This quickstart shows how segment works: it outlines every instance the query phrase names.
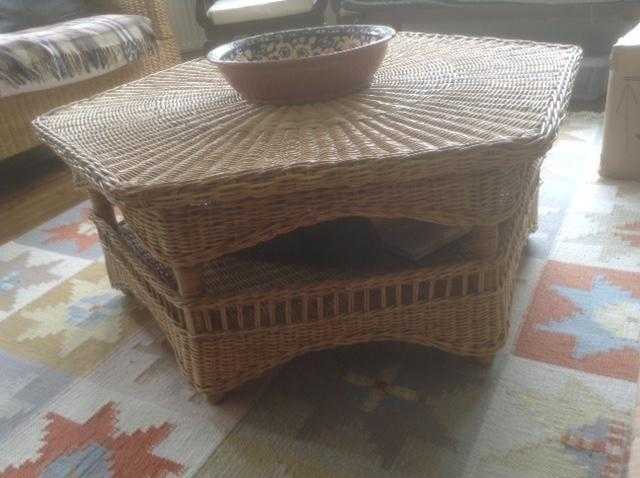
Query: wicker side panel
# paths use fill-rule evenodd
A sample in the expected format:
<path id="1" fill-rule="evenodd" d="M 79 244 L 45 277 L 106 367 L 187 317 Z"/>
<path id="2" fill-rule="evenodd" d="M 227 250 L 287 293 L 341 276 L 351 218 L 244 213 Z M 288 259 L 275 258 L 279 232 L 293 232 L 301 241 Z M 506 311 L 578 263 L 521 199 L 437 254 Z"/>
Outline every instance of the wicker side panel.
<path id="1" fill-rule="evenodd" d="M 387 309 L 341 316 L 332 320 L 318 320 L 277 327 L 263 327 L 241 332 L 190 334 L 176 323 L 176 318 L 159 299 L 141 284 L 134 281 L 131 271 L 125 264 L 125 260 L 117 254 L 109 253 L 107 257 L 115 274 L 150 310 L 171 344 L 181 367 L 197 389 L 204 392 L 219 393 L 232 389 L 297 356 L 312 351 L 365 342 L 391 340 L 402 341 L 437 347 L 449 352 L 472 356 L 489 354 L 496 351 L 503 345 L 507 331 L 508 288 L 479 296 Z"/>
<path id="2" fill-rule="evenodd" d="M 187 338 L 187 334 L 181 324 L 175 324 L 175 315 L 172 315 L 172 310 L 166 301 L 162 300 L 162 295 L 151 289 L 132 273 L 132 269 L 126 264 L 121 256 L 110 249 L 104 249 L 107 270 L 112 286 L 127 293 L 134 292 L 136 298 L 145 305 L 166 336 L 174 352 L 178 363 L 189 378 L 193 375 L 186 369 L 184 364 L 188 363 L 190 359 L 186 354 L 188 349 L 185 345 Z"/>
<path id="3" fill-rule="evenodd" d="M 261 375 L 265 372 L 298 356 L 309 352 L 374 341 L 401 341 L 427 346 L 434 346 L 449 352 L 471 356 L 488 354 L 496 351 L 503 345 L 506 334 L 505 312 L 501 307 L 500 297 L 495 293 L 480 300 L 471 299 L 445 302 L 429 305 L 417 304 L 413 306 L 345 316 L 333 321 L 321 321 L 271 329 L 258 329 L 252 332 L 225 336 L 222 340 L 207 338 L 185 341 L 188 361 L 182 364 L 186 371 L 191 370 L 194 386 L 204 391 L 223 392 Z M 486 320 L 489 326 L 470 328 L 470 316 L 476 321 Z"/>
<path id="4" fill-rule="evenodd" d="M 30 124 L 36 117 L 55 108 L 96 94 L 171 66 L 177 64 L 180 58 L 173 34 L 169 25 L 164 0 L 153 0 L 127 1 L 121 0 L 118 5 L 124 13 L 129 13 L 149 16 L 160 39 L 158 54 L 144 59 L 136 63 L 98 77 L 52 89 L 27 93 L 0 99 L 0 160 L 27 150 L 41 143 Z"/>
<path id="5" fill-rule="evenodd" d="M 420 219 L 451 225 L 491 225 L 499 223 L 511 216 L 524 201 L 532 175 L 536 176 L 541 162 L 537 161 L 516 161 L 511 164 L 478 172 L 471 169 L 466 175 L 446 175 L 383 186 L 375 183 L 360 187 L 342 188 L 331 187 L 263 197 L 246 196 L 241 199 L 169 209 L 155 209 L 151 206 L 121 206 L 124 216 L 146 248 L 160 261 L 174 265 L 188 266 L 210 261 L 222 255 L 247 248 L 298 228 L 342 217 L 355 216 Z"/>
<path id="6" fill-rule="evenodd" d="M 306 352 L 371 341 L 396 340 L 437 347 L 448 352 L 472 356 L 484 356 L 495 352 L 503 345 L 508 331 L 508 316 L 513 290 L 515 272 L 526 237 L 535 223 L 535 200 L 512 220 L 514 224 L 506 249 L 494 263 L 486 263 L 484 285 L 460 289 L 444 276 L 445 292 L 438 292 L 437 279 L 426 273 L 407 289 L 392 276 L 362 292 L 357 287 L 336 291 L 328 286 L 314 297 L 307 297 L 307 306 L 296 302 L 299 298 L 292 292 L 286 297 L 263 297 L 253 301 L 239 297 L 236 302 L 214 303 L 192 307 L 187 305 L 179 306 L 156 287 L 160 280 L 149 280 L 149 272 L 130 252 L 114 231 L 107 230 L 104 223 L 98 223 L 105 247 L 111 278 L 114 284 L 131 291 L 147 306 L 168 337 L 181 367 L 198 390 L 213 393 L 224 392 L 258 376 L 270 369 Z M 458 264 L 451 269 L 450 278 L 481 272 L 476 264 L 468 271 Z M 250 320 L 242 316 L 249 307 L 254 307 Z"/>

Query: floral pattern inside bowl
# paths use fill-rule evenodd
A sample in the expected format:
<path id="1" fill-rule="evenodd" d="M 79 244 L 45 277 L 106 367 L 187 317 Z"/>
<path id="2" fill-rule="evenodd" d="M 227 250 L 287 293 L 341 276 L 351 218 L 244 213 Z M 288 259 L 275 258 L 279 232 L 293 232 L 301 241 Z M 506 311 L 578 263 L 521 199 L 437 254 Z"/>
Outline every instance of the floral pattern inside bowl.
<path id="1" fill-rule="evenodd" d="M 395 35 L 395 30 L 386 26 L 364 25 L 339 25 L 268 33 L 231 42 L 217 47 L 208 53 L 207 57 L 232 87 L 246 100 L 251 103 L 280 105 L 324 101 L 367 88 L 371 83 L 378 68 L 386 55 L 388 44 Z"/>
<path id="2" fill-rule="evenodd" d="M 251 37 L 233 42 L 223 51 L 219 51 L 217 61 L 236 62 L 257 62 L 291 60 L 296 60 L 334 54 L 367 46 L 380 41 L 387 41 L 396 33 L 393 29 L 383 26 L 359 25 L 340 25 L 342 26 L 299 29 Z"/>

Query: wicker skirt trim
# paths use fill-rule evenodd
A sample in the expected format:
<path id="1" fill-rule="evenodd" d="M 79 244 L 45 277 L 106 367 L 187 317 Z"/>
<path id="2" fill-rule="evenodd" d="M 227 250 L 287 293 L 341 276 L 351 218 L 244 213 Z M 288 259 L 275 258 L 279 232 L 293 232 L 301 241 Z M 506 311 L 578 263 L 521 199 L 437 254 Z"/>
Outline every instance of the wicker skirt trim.
<path id="1" fill-rule="evenodd" d="M 499 225 L 498 255 L 490 260 L 474 257 L 468 243 L 471 237 L 459 240 L 455 247 L 445 248 L 438 253 L 438 261 L 431 261 L 422 266 L 415 264 L 408 266 L 401 260 L 391 264 L 387 261 L 379 267 L 370 267 L 363 273 L 344 274 L 335 270 L 296 266 L 286 267 L 277 262 L 262 262 L 247 254 L 251 249 L 246 249 L 238 253 L 230 253 L 199 268 L 205 287 L 203 293 L 195 296 L 186 296 L 180 292 L 174 273 L 174 264 L 166 265 L 157 259 L 125 221 L 114 227 L 94 213 L 92 218 L 98 227 L 106 249 L 114 248 L 132 253 L 135 260 L 135 270 L 158 291 L 177 307 L 208 308 L 242 302 L 258 302 L 276 297 L 283 299 L 294 294 L 311 295 L 330 290 L 341 291 L 346 289 L 355 290 L 386 286 L 392 279 L 400 283 L 417 280 L 446 281 L 430 291 L 430 298 L 440 298 L 459 293 L 464 281 L 464 294 L 493 290 L 501 285 L 493 279 L 502 275 L 501 270 L 515 243 L 516 218 L 521 216 L 533 197 L 536 198 L 539 179 L 539 169 L 535 168 L 530 174 L 527 182 L 523 184 L 519 201 L 514 205 L 515 213 Z M 462 279 L 463 274 L 479 273 L 481 277 Z M 312 279 L 299 280 L 301 275 Z"/>
<path id="2" fill-rule="evenodd" d="M 164 208 L 125 205 L 121 207 L 127 222 L 144 245 L 157 259 L 168 264 L 186 266 L 202 264 L 222 255 L 247 248 L 298 228 L 342 217 L 357 216 L 393 218 L 410 218 L 460 226 L 495 225 L 509 218 L 524 201 L 528 182 L 538 169 L 541 162 L 531 160 L 508 163 L 489 167 L 485 165 L 482 170 L 456 174 L 440 174 L 427 179 L 404 178 L 387 184 L 376 183 L 343 187 L 329 183 L 315 190 L 293 193 L 285 192 L 262 198 L 249 195 L 237 201 L 214 202 L 199 206 Z"/>
<path id="3" fill-rule="evenodd" d="M 108 269 L 113 284 L 131 292 L 148 307 L 170 341 L 180 365 L 198 390 L 213 393 L 224 392 L 260 375 L 270 369 L 306 352 L 368 341 L 397 340 L 437 347 L 448 352 L 472 356 L 483 356 L 494 353 L 503 345 L 508 329 L 508 315 L 517 264 L 527 235 L 535 223 L 535 201 L 533 197 L 517 214 L 501 226 L 501 254 L 493 261 L 475 261 L 407 274 L 384 275 L 350 283 L 318 284 L 295 290 L 274 290 L 270 293 L 248 296 L 241 294 L 221 300 L 210 300 L 205 297 L 191 304 L 181 303 L 170 283 L 170 278 L 149 267 L 149 258 L 141 258 L 124 234 L 98 218 L 97 223 L 104 246 Z"/>

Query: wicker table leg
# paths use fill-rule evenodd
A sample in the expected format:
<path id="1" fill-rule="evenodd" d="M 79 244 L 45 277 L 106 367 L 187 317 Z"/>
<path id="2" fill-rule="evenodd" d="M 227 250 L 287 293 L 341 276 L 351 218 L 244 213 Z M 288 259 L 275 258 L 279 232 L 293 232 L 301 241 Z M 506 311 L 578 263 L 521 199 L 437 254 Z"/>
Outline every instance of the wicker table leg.
<path id="1" fill-rule="evenodd" d="M 530 233 L 535 233 L 538 228 L 538 211 L 539 193 L 539 189 L 537 189 L 532 200 L 533 204 L 531 205 L 530 220 Z"/>
<path id="2" fill-rule="evenodd" d="M 194 297 L 200 295 L 204 291 L 201 272 L 201 268 L 197 266 L 174 266 L 173 269 L 180 295 L 184 297 Z M 185 323 L 188 333 L 195 336 L 198 332 L 198 326 L 192 310 L 188 307 L 183 307 Z M 200 368 L 197 366 L 193 368 L 191 380 L 196 384 L 202 385 L 202 378 Z M 208 400 L 214 404 L 218 403 L 222 400 L 223 396 L 215 393 L 208 394 Z"/>
<path id="3" fill-rule="evenodd" d="M 108 223 L 111 227 L 116 227 L 116 220 L 113 206 L 109 202 L 102 194 L 94 190 L 89 190 L 88 192 L 92 206 L 93 213 L 97 217 Z M 128 293 L 126 286 L 117 273 L 116 270 L 111 263 L 111 255 L 105 250 L 105 264 L 110 283 L 113 288 L 118 289 L 126 293 Z"/>
<path id="4" fill-rule="evenodd" d="M 184 266 L 174 266 L 173 269 L 175 277 L 177 282 L 180 295 L 184 297 L 193 297 L 203 293 L 203 286 L 201 274 L 201 268 L 197 266 L 186 267 Z M 188 329 L 191 334 L 197 334 L 197 329 L 193 315 L 187 306 L 184 311 L 185 315 L 185 322 Z"/>
<path id="5" fill-rule="evenodd" d="M 105 197 L 100 193 L 94 190 L 89 190 L 89 196 L 91 201 L 94 214 L 102 219 L 112 226 L 116 226 L 116 220 L 114 211 L 113 207 Z"/>
<path id="6" fill-rule="evenodd" d="M 173 269 L 177 281 L 180 294 L 185 297 L 200 295 L 203 291 L 203 286 L 201 276 L 201 268 L 197 266 L 183 267 L 185 266 L 174 266 Z"/>
<path id="7" fill-rule="evenodd" d="M 472 232 L 471 251 L 476 258 L 493 258 L 497 255 L 498 249 L 499 236 L 498 225 L 494 225 L 492 226 L 476 226 Z"/>

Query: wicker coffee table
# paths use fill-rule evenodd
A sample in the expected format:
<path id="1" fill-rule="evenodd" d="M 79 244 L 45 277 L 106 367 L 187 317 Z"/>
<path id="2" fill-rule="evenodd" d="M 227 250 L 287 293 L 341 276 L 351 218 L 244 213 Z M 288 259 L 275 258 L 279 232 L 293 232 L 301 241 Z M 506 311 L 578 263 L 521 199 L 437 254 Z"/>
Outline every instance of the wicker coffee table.
<path id="1" fill-rule="evenodd" d="M 535 226 L 538 175 L 541 159 L 552 143 L 565 110 L 581 51 L 575 47 L 464 37 L 402 33 L 390 43 L 389 52 L 370 89 L 329 102 L 283 107 L 250 105 L 241 99 L 206 60 L 194 60 L 45 115 L 34 122 L 40 135 L 72 169 L 78 181 L 89 190 L 112 284 L 130 293 L 147 306 L 168 337 L 180 365 L 197 389 L 217 396 L 304 352 L 374 340 L 398 340 L 433 346 L 458 354 L 489 359 L 505 342 L 515 269 L 528 232 Z M 272 261 L 261 252 L 264 242 L 301 227 L 348 216 L 409 218 L 473 227 L 471 234 L 419 266 L 383 255 L 359 267 L 320 266 Z M 112 205 L 120 207 L 124 220 L 116 221 Z"/>

